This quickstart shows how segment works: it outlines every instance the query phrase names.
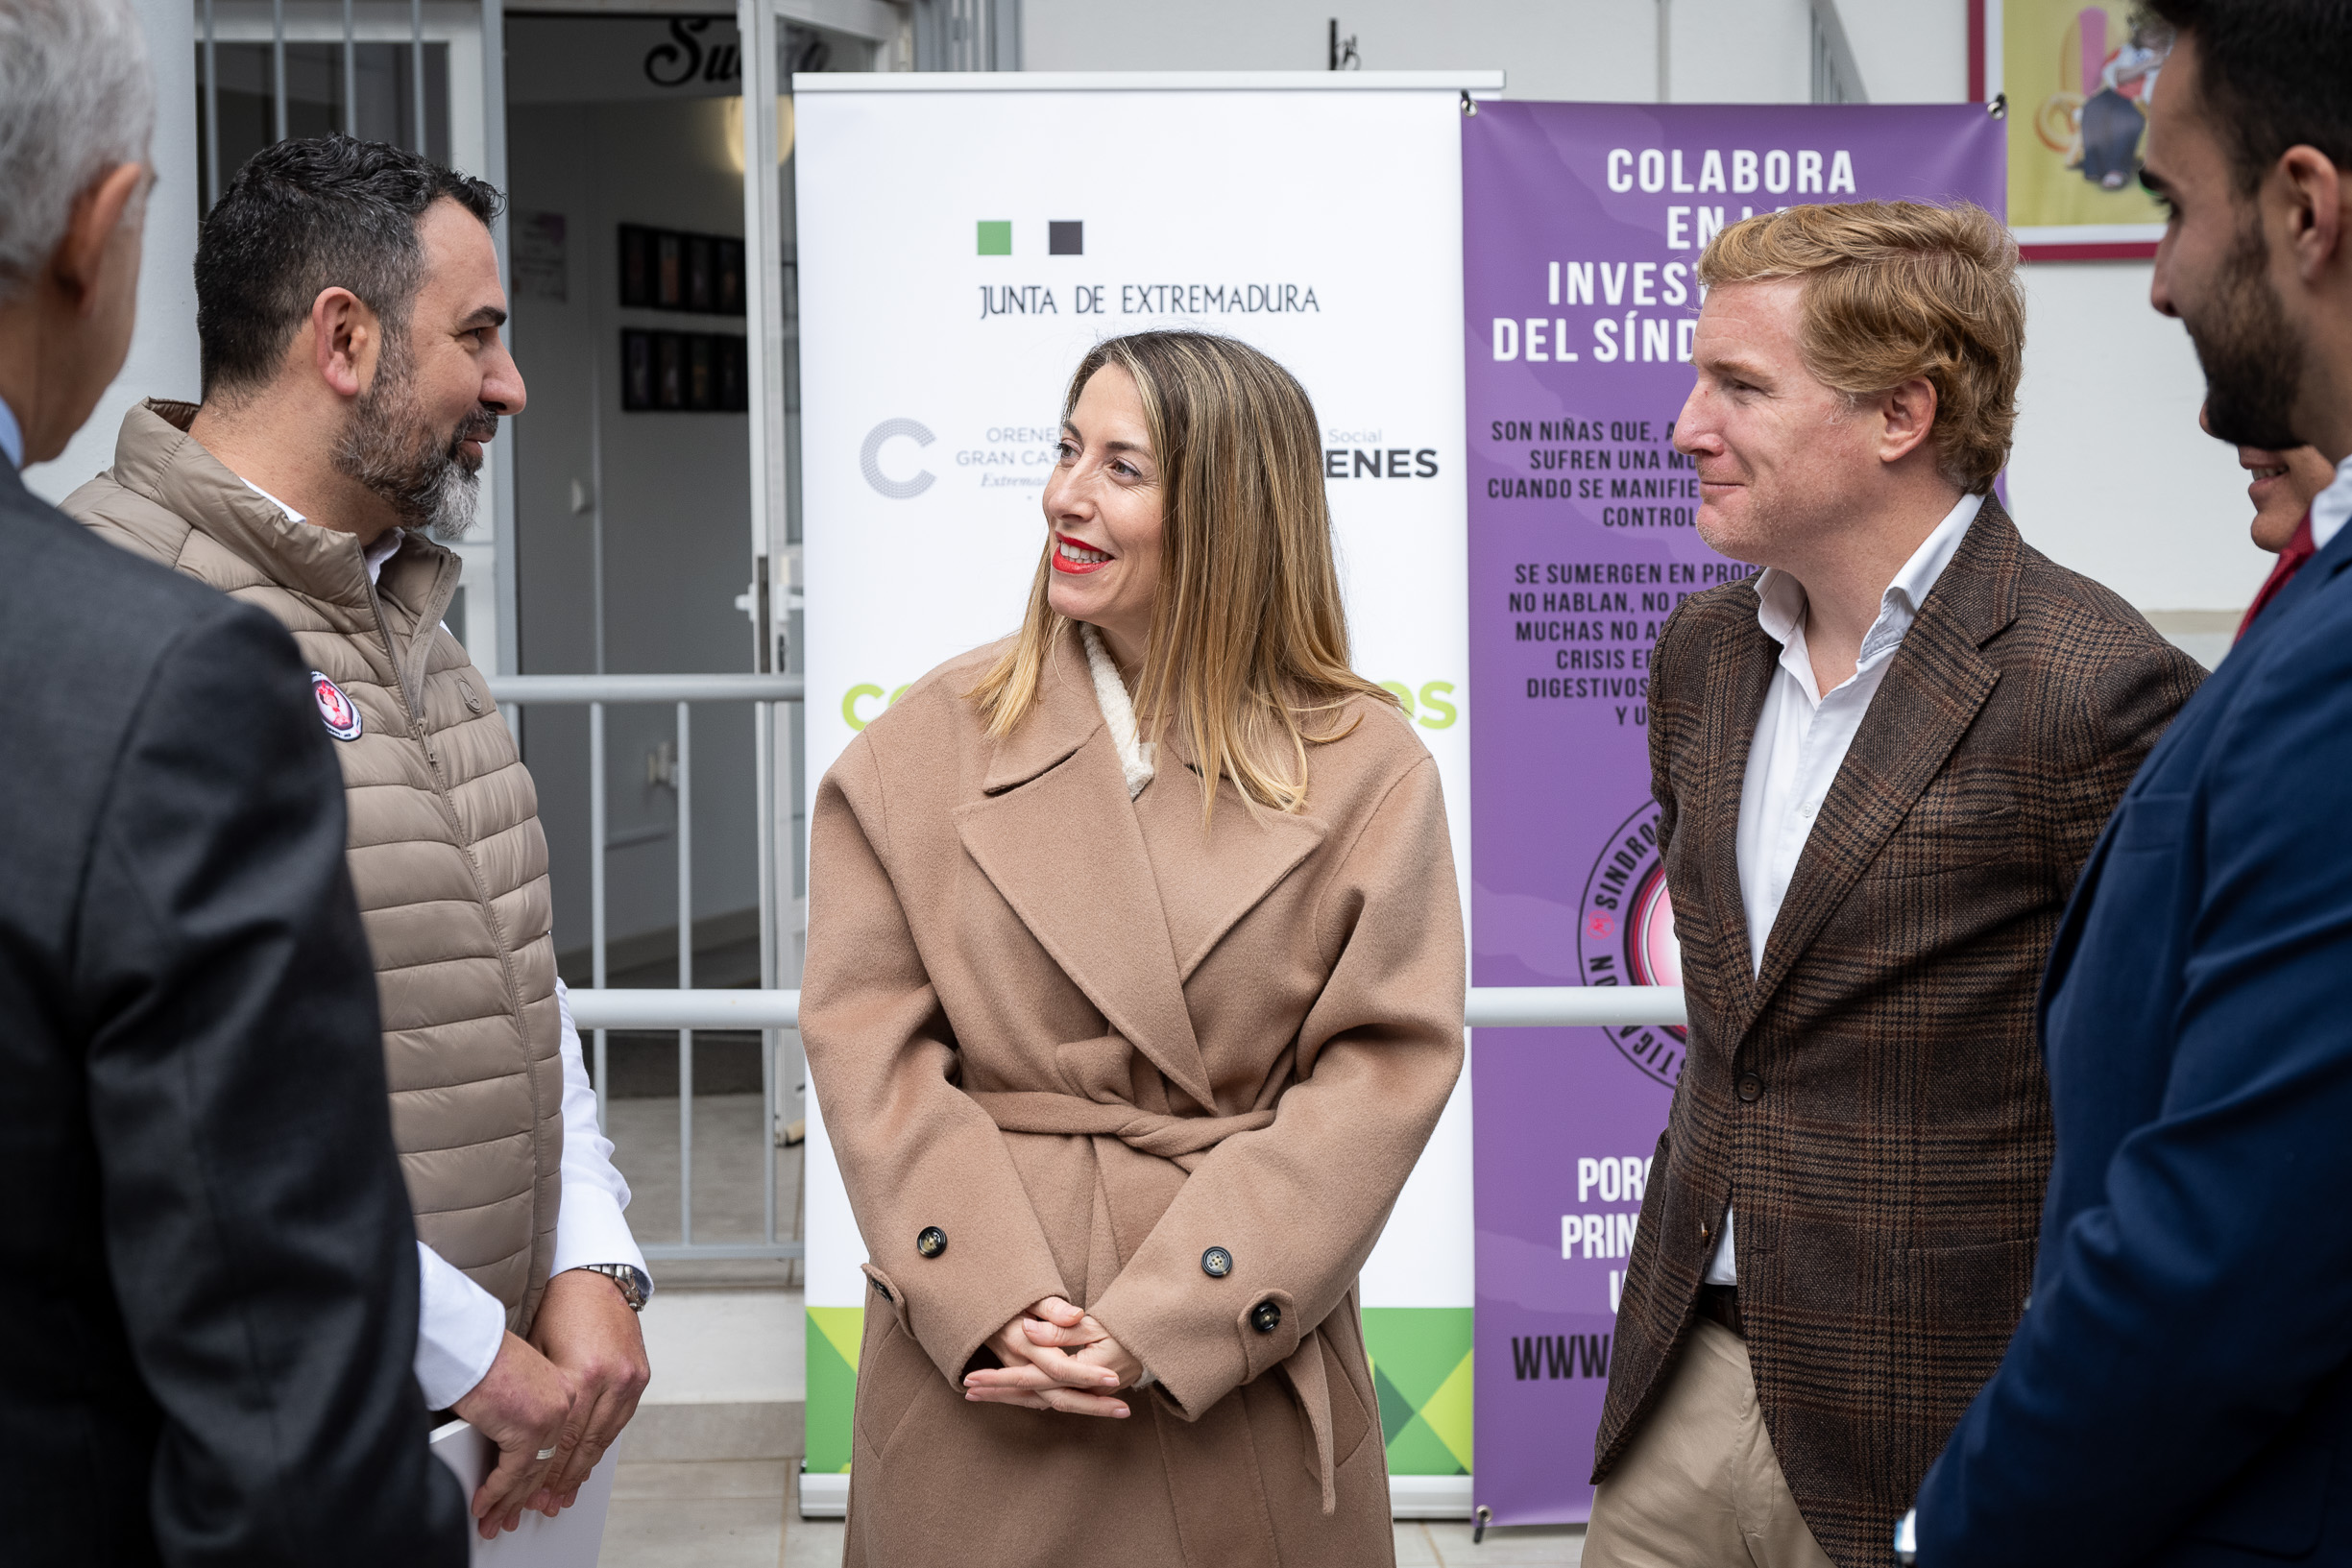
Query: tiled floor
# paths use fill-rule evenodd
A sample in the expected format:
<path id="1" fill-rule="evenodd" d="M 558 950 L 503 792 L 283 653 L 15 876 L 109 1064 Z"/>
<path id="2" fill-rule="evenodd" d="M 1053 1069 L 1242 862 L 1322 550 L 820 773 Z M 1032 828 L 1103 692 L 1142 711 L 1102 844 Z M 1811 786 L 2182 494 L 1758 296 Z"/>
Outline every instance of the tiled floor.
<path id="1" fill-rule="evenodd" d="M 759 1095 L 696 1095 L 693 1139 L 694 1234 L 697 1242 L 750 1242 L 763 1238 L 764 1216 L 762 1200 L 762 1120 Z M 616 1146 L 615 1162 L 633 1191 L 627 1218 L 640 1243 L 675 1242 L 680 1237 L 679 1100 L 671 1098 L 616 1098 L 608 1102 L 607 1133 Z M 795 1236 L 801 1148 L 776 1149 L 776 1225 L 779 1238 Z"/>
<path id="2" fill-rule="evenodd" d="M 1397 1568 L 1574 1568 L 1580 1564 L 1585 1532 L 1582 1526 L 1491 1528 L 1475 1546 L 1468 1523 L 1434 1522 L 1400 1522 L 1394 1527 Z"/>
<path id="3" fill-rule="evenodd" d="M 623 1464 L 618 1476 L 601 1562 L 614 1568 L 838 1568 L 844 1529 L 839 1521 L 803 1521 L 796 1517 L 796 1461 L 729 1461 L 693 1464 Z M 1481 1545 L 1472 1546 L 1468 1524 L 1402 1521 L 1395 1526 L 1397 1568 L 1575 1568 L 1581 1559 L 1582 1527 L 1537 1527 L 1490 1530 Z"/>
<path id="4" fill-rule="evenodd" d="M 797 1460 L 621 1464 L 617 1476 L 599 1563 L 619 1568 L 776 1568 L 786 1545 L 784 1508 L 788 1470 Z"/>

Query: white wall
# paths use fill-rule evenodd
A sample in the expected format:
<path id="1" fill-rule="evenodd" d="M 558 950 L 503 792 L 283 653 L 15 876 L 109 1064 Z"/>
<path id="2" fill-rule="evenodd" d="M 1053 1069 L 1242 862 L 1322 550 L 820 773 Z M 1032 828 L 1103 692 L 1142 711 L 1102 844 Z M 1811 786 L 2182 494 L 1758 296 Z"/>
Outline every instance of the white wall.
<path id="1" fill-rule="evenodd" d="M 1835 0 L 1834 7 L 1858 69 L 1868 101 L 1879 104 L 1955 102 L 1967 97 L 1967 8 L 1964 0 Z"/>
<path id="2" fill-rule="evenodd" d="M 1343 36 L 1354 36 L 1365 70 L 1501 68 L 1508 72 L 1511 97 L 1645 101 L 1654 97 L 1656 29 L 1653 0 L 1200 0 L 1177 8 L 1147 0 L 1023 0 L 1023 60 L 1029 70 L 1323 69 L 1327 60 L 1327 20 L 1336 12 Z M 1712 0 L 1734 10 L 1741 0 Z"/>
<path id="3" fill-rule="evenodd" d="M 1657 99 L 1660 0 L 1201 0 L 1179 10 L 1140 0 L 1024 0 L 1024 65 L 1031 70 L 1322 69 L 1327 59 L 1328 21 L 1336 12 L 1342 36 L 1355 37 L 1363 69 L 1501 68 L 1509 74 L 1508 96 L 1539 100 L 1651 101 Z M 1810 90 L 1810 0 L 1665 0 L 1671 100 L 1682 102 L 1802 102 Z M 1843 0 L 1837 8 L 1872 102 L 1954 101 L 1965 94 L 1966 0 Z"/>
<path id="4" fill-rule="evenodd" d="M 158 84 L 157 128 L 150 156 L 158 176 L 146 212 L 135 329 L 124 367 L 80 432 L 56 461 L 29 468 L 23 476 L 32 491 L 57 501 L 110 464 L 123 415 L 142 398 L 162 397 L 194 400 L 200 382 L 192 268 L 198 220 L 198 181 L 193 52 L 194 10 L 187 0 L 133 0 L 144 26 Z"/>
<path id="5" fill-rule="evenodd" d="M 1778 103 L 1808 101 L 1810 92 L 1811 33 L 1809 0 L 1667 0 L 1670 27 L 1668 101 L 1683 103 Z M 1620 0 L 1621 8 L 1634 13 L 1654 9 L 1640 0 Z M 1540 96 L 1513 91 L 1512 96 Z"/>
<path id="6" fill-rule="evenodd" d="M 2028 266 L 2028 350 L 2008 488 L 2026 539 L 2063 564 L 2098 579 L 2146 611 L 2238 610 L 2248 604 L 2272 562 L 2246 538 L 2252 510 L 2232 448 L 2205 436 L 2195 424 L 2204 382 L 2180 324 L 2158 315 L 2146 303 L 2152 266 L 2146 262 L 2069 262 Z"/>

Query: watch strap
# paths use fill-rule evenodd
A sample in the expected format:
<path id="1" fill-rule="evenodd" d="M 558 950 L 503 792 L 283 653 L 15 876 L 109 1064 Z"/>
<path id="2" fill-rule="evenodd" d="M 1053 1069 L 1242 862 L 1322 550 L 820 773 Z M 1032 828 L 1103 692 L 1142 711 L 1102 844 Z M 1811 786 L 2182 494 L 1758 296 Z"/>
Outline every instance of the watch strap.
<path id="1" fill-rule="evenodd" d="M 642 1271 L 631 1264 L 592 1264 L 580 1266 L 584 1270 L 598 1273 L 613 1281 L 632 1312 L 642 1312 L 650 1291 L 650 1282 Z"/>

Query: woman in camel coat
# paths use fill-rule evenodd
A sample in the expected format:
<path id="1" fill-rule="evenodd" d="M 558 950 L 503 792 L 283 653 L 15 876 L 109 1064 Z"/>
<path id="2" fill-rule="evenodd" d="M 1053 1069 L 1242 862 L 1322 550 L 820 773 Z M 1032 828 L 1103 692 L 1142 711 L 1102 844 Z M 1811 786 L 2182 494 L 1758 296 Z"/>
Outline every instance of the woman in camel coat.
<path id="1" fill-rule="evenodd" d="M 869 1255 L 846 1563 L 883 1565 L 1363 1565 L 1394 1560 L 1383 1445 L 1354 1282 L 1460 1072 L 1465 959 L 1455 878 L 1435 764 L 1393 702 L 1347 668 L 1313 408 L 1288 374 L 1250 348 L 1200 334 L 1152 333 L 1100 344 L 1073 378 L 1058 465 L 1044 497 L 1049 539 L 1021 633 L 930 673 L 855 740 L 825 778 L 814 814 L 803 1035 L 825 1121 Z"/>

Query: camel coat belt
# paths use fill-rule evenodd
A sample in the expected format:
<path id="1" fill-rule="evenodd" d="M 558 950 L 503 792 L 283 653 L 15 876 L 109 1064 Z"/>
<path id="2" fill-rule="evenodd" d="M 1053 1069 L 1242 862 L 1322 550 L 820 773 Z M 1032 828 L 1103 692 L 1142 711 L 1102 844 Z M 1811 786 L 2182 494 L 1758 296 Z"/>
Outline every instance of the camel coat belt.
<path id="1" fill-rule="evenodd" d="M 1055 649 L 1037 706 L 1008 736 L 989 738 L 968 692 L 997 650 L 987 648 L 928 675 L 855 740 L 825 779 L 812 817 L 811 935 L 801 1021 L 820 1113 L 869 1254 L 865 1330 L 859 1364 L 847 1563 L 1353 1565 L 1392 1560 L 1385 1459 L 1353 1285 L 1460 1073 L 1464 955 L 1459 900 L 1434 761 L 1393 707 L 1357 701 L 1338 717 L 1346 737 L 1314 748 L 1305 811 L 1251 810 L 1226 781 L 1204 827 L 1200 787 L 1180 745 L 1163 736 L 1156 778 L 1131 802 L 1074 636 Z M 995 1330 L 1049 1294 L 1084 1306 L 1154 1374 L 1123 1420 L 966 1402 L 960 1381 Z"/>

